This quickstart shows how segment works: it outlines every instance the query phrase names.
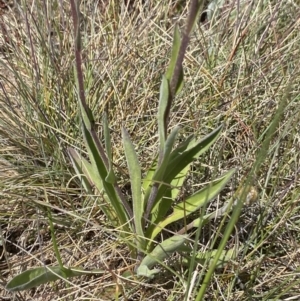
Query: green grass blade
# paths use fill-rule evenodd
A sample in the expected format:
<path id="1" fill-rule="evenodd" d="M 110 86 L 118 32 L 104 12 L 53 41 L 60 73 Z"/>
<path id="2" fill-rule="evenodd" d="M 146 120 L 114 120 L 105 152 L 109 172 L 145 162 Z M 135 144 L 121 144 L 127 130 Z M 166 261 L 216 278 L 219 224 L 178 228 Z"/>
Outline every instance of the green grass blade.
<path id="1" fill-rule="evenodd" d="M 262 164 L 267 157 L 271 141 L 278 128 L 285 112 L 285 109 L 290 96 L 289 94 L 291 87 L 291 81 L 286 89 L 285 94 L 279 105 L 271 122 L 268 131 L 260 149 L 257 154 L 256 160 L 253 165 L 248 177 L 245 183 L 243 191 L 240 193 L 240 197 L 236 204 L 228 224 L 226 228 L 219 246 L 211 265 L 206 274 L 204 280 L 205 285 L 201 286 L 198 293 L 196 297 L 196 301 L 201 301 L 209 284 L 218 261 L 234 228 L 242 210 L 243 204 L 247 197 L 247 192 L 252 183 L 254 173 L 258 174 L 260 167 L 261 169 Z"/>

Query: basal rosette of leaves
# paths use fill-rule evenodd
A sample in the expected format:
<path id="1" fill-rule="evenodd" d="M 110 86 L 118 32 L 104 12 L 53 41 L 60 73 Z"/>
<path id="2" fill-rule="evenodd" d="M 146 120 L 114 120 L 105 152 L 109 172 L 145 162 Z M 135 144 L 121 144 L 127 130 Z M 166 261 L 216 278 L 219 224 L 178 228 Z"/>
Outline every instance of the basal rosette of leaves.
<path id="1" fill-rule="evenodd" d="M 83 158 L 75 149 L 69 148 L 69 153 L 73 166 L 85 189 L 89 194 L 93 194 L 93 186 L 102 193 L 108 206 L 103 207 L 103 212 L 111 225 L 121 230 L 120 235 L 131 251 L 132 256 L 136 258 L 138 263 L 135 269 L 137 276 L 154 277 L 160 270 L 154 267 L 175 252 L 184 253 L 190 250 L 184 245 L 189 237 L 189 230 L 197 228 L 211 219 L 226 213 L 232 202 L 227 203 L 222 210 L 209 214 L 201 215 L 178 232 L 156 244 L 157 237 L 171 224 L 184 219 L 203 208 L 218 195 L 229 180 L 234 170 L 229 171 L 218 179 L 212 181 L 205 187 L 187 197 L 181 202 L 175 203 L 188 175 L 192 162 L 197 159 L 211 147 L 217 140 L 222 130 L 222 124 L 202 139 L 198 140 L 191 135 L 175 147 L 180 128 L 178 125 L 169 132 L 168 128 L 169 116 L 173 100 L 183 86 L 183 69 L 182 64 L 189 40 L 189 36 L 198 18 L 202 6 L 200 1 L 192 1 L 185 31 L 181 36 L 177 27 L 175 30 L 171 58 L 168 68 L 161 81 L 157 119 L 159 143 L 157 156 L 148 171 L 143 173 L 133 144 L 126 129 L 122 128 L 122 143 L 124 148 L 132 194 L 131 202 L 129 202 L 119 186 L 117 177 L 114 171 L 112 156 L 113 151 L 107 116 L 103 117 L 104 146 L 96 133 L 93 115 L 85 100 L 81 55 L 81 46 L 79 26 L 79 9 L 76 1 L 71 0 L 71 5 L 75 31 L 75 46 L 76 76 L 78 84 L 78 101 L 81 118 L 82 133 L 88 153 L 88 159 Z M 78 269 L 65 267 L 60 263 L 58 267 L 48 268 L 42 267 L 27 271 L 17 276 L 10 281 L 6 288 L 11 291 L 17 291 L 31 288 L 49 281 L 93 273 L 104 273 L 104 271 L 86 271 Z M 142 179 L 142 173 L 147 175 Z"/>

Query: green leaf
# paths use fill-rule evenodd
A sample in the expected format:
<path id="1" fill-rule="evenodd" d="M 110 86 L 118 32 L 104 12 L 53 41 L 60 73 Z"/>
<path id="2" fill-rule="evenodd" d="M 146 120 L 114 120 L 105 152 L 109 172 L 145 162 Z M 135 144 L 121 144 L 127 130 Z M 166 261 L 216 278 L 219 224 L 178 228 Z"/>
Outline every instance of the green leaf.
<path id="1" fill-rule="evenodd" d="M 151 269 L 153 270 L 149 269 L 146 265 L 143 265 L 139 266 L 139 267 L 137 271 L 137 276 L 140 277 L 145 277 L 151 279 L 153 279 L 155 275 L 159 273 L 161 271 L 158 269 Z"/>
<path id="2" fill-rule="evenodd" d="M 168 216 L 167 218 L 162 221 L 156 226 L 151 234 L 147 233 L 146 235 L 152 240 L 168 225 L 185 217 L 186 217 L 200 208 L 205 205 L 215 197 L 216 197 L 230 179 L 234 171 L 235 170 L 231 170 L 222 177 L 217 180 L 212 182 L 211 184 L 200 190 L 188 198 L 184 201 L 178 204 L 174 208 L 173 213 Z"/>
<path id="3" fill-rule="evenodd" d="M 168 80 L 170 81 L 173 75 L 177 59 L 180 48 L 181 41 L 180 36 L 179 30 L 177 25 L 176 24 L 174 32 L 172 49 L 171 58 L 168 68 L 165 75 L 167 79 Z"/>
<path id="4" fill-rule="evenodd" d="M 166 77 L 164 76 L 163 75 L 162 82 L 160 88 L 160 93 L 158 111 L 158 126 L 159 138 L 160 152 L 162 152 L 164 148 L 165 144 L 166 136 L 166 132 L 165 115 L 168 107 L 169 95 L 169 83 Z"/>
<path id="5" fill-rule="evenodd" d="M 112 184 L 105 181 L 108 174 L 105 163 L 104 163 L 97 145 L 101 141 L 95 141 L 90 131 L 86 128 L 83 123 L 83 131 L 92 167 L 90 170 L 90 174 L 93 178 L 91 179 L 98 189 L 99 186 L 103 187 L 103 188 L 108 197 L 109 201 L 115 210 L 118 218 L 120 222 L 120 225 L 125 225 L 132 216 L 132 212 L 129 212 L 130 208 L 128 203 L 124 204 L 124 202 L 128 202 L 125 200 L 121 200 L 115 188 Z M 101 183 L 99 182 L 99 178 L 101 179 Z"/>
<path id="6" fill-rule="evenodd" d="M 216 258 L 217 252 L 217 250 L 208 251 L 203 254 L 201 254 L 201 253 L 196 256 L 197 262 L 201 263 L 199 264 L 204 264 L 204 260 L 209 260 L 209 264 L 211 264 L 215 259 L 217 260 L 216 267 L 217 268 L 223 268 L 230 262 L 237 257 L 235 256 L 237 251 L 236 248 L 234 248 L 227 250 L 223 250 L 218 258 Z"/>
<path id="7" fill-rule="evenodd" d="M 108 123 L 107 116 L 104 112 L 103 119 L 103 129 L 105 141 L 105 147 L 108 160 L 108 173 L 105 179 L 106 182 L 113 184 L 115 183 L 116 179 L 113 169 L 112 158 L 112 153 L 111 140 Z"/>
<path id="8" fill-rule="evenodd" d="M 180 172 L 171 182 L 171 196 L 172 200 L 175 200 L 178 196 L 181 190 L 182 186 L 185 181 L 190 169 L 190 165 L 188 165 L 182 170 Z"/>
<path id="9" fill-rule="evenodd" d="M 141 170 L 139 162 L 133 145 L 130 139 L 128 132 L 123 128 L 122 131 L 123 144 L 127 163 L 129 172 L 131 186 L 134 218 L 135 229 L 139 238 L 138 240 L 141 241 L 143 240 L 144 236 L 142 224 L 142 219 L 144 208 L 144 204 L 142 196 L 141 187 Z M 143 249 L 143 241 L 140 245 L 140 248 Z"/>
<path id="10" fill-rule="evenodd" d="M 153 251 L 144 258 L 141 263 L 137 270 L 137 275 L 139 276 L 154 277 L 152 276 L 160 271 L 156 269 L 150 270 L 154 265 L 162 261 L 167 257 L 171 255 L 174 252 L 182 247 L 187 238 L 187 235 L 174 235 L 156 246 Z"/>
<path id="11" fill-rule="evenodd" d="M 196 144 L 194 135 L 190 135 L 183 141 L 172 151 L 170 159 L 173 160 L 179 156 L 187 150 L 189 149 Z"/>
<path id="12" fill-rule="evenodd" d="M 152 209 L 150 219 L 151 219 L 151 223 L 147 229 L 147 233 L 151 233 L 155 227 L 155 225 L 159 224 L 165 218 L 173 203 L 173 202 L 178 196 L 181 190 L 181 188 L 184 182 L 189 171 L 189 166 L 188 166 L 183 170 L 182 170 L 170 184 L 168 189 L 165 192 L 164 197 L 159 200 Z"/>
<path id="13" fill-rule="evenodd" d="M 160 181 L 162 180 L 167 168 L 172 150 L 179 131 L 179 127 L 175 127 L 171 132 L 166 141 L 165 146 L 163 152 L 163 156 L 162 161 L 160 165 L 157 169 L 153 177 L 153 180 L 156 181 Z"/>
<path id="14" fill-rule="evenodd" d="M 80 109 L 81 113 L 81 117 L 83 122 L 88 130 L 91 130 L 93 126 L 94 122 L 94 119 L 93 114 L 91 110 L 87 105 L 85 107 L 82 102 L 82 101 L 79 100 Z"/>
<path id="15" fill-rule="evenodd" d="M 207 261 L 208 263 L 208 267 L 215 259 L 217 260 L 216 267 L 217 268 L 223 268 L 230 262 L 236 258 L 236 254 L 237 252 L 236 248 L 234 248 L 227 250 L 223 250 L 219 257 L 220 258 L 216 258 L 217 250 L 208 251 L 196 253 L 196 262 L 202 265 L 203 266 Z M 190 258 L 186 256 L 185 255 L 186 258 L 183 263 L 189 265 L 190 263 Z"/>
<path id="16" fill-rule="evenodd" d="M 244 194 L 244 198 L 246 202 L 250 200 L 251 201 L 255 200 L 257 196 L 256 191 L 251 189 L 255 189 L 251 186 L 249 186 L 245 185 L 247 186 L 242 186 L 234 195 L 234 196 L 227 201 L 225 203 L 221 208 L 219 208 L 215 211 L 205 215 L 201 218 L 195 219 L 191 224 L 192 227 L 198 227 L 205 224 L 209 222 L 210 220 L 219 218 L 219 217 L 223 216 L 232 210 L 233 206 L 236 206 L 237 202 L 242 200 L 240 199 Z"/>
<path id="17" fill-rule="evenodd" d="M 177 151 L 175 151 L 171 154 L 174 155 L 170 161 L 169 166 L 170 166 L 169 177 L 173 178 L 185 167 L 189 164 L 191 163 L 197 158 L 208 150 L 215 142 L 219 136 L 221 132 L 223 126 L 221 125 L 201 140 L 194 143 L 192 140 L 189 146 L 184 152 L 180 153 Z M 174 176 L 172 175 L 175 174 Z"/>
<path id="18" fill-rule="evenodd" d="M 147 172 L 147 173 L 143 181 L 143 190 L 146 191 L 152 182 L 153 176 L 157 168 L 158 163 L 157 160 L 157 156 L 156 156 Z M 193 141 L 194 137 L 195 136 L 191 135 L 179 145 L 177 147 L 172 153 L 170 158 L 173 159 L 181 153 L 186 150 L 192 141 Z"/>
<path id="19" fill-rule="evenodd" d="M 199 218 L 195 219 L 192 223 L 192 227 L 196 227 L 197 228 L 201 225 L 203 225 L 209 222 L 210 220 L 220 218 L 218 217 L 224 216 L 224 215 L 232 210 L 232 207 L 231 207 L 233 204 L 232 199 L 231 199 L 225 203 L 222 207 L 211 213 L 205 215 L 201 218 Z"/>
<path id="20" fill-rule="evenodd" d="M 158 183 L 162 181 L 165 173 L 167 169 L 167 166 L 169 162 L 171 152 L 175 143 L 176 138 L 178 134 L 179 128 L 180 127 L 175 127 L 172 131 L 168 137 L 163 150 L 163 155 L 161 163 L 157 168 L 156 164 L 156 169 L 151 179 L 146 178 L 144 181 L 147 180 L 154 184 L 154 183 Z M 148 189 L 146 190 L 144 200 L 145 198 L 145 202 L 147 205 L 151 191 L 152 186 L 148 185 Z"/>
<path id="21" fill-rule="evenodd" d="M 175 28 L 173 39 L 172 51 L 170 63 L 169 62 L 168 68 L 165 75 L 168 82 L 170 82 L 173 76 L 175 69 L 177 60 L 179 53 L 181 42 L 180 33 L 177 25 Z M 181 65 L 181 68 L 178 81 L 175 92 L 177 94 L 182 90 L 183 84 L 183 70 Z"/>
<path id="22" fill-rule="evenodd" d="M 89 194 L 92 194 L 92 184 L 93 186 L 92 178 L 89 174 L 87 170 L 91 168 L 91 164 L 81 156 L 79 155 L 77 151 L 71 148 L 68 148 L 68 152 L 73 166 L 78 177 L 79 177 L 84 188 Z"/>
<path id="23" fill-rule="evenodd" d="M 153 182 L 152 180 L 154 175 L 157 168 L 158 163 L 157 160 L 157 156 L 156 156 L 148 170 L 146 175 L 144 179 L 143 178 L 142 187 L 145 192 Z"/>
<path id="24" fill-rule="evenodd" d="M 76 150 L 69 148 L 68 147 L 68 151 L 75 170 L 77 174 L 83 182 L 83 186 L 89 194 L 93 195 L 92 184 L 97 188 L 99 192 L 103 192 L 104 188 L 103 189 L 102 181 L 95 169 L 88 161 L 78 154 Z M 108 196 L 104 193 L 104 198 L 108 205 L 106 206 L 102 206 L 102 209 L 107 218 L 111 221 L 113 225 L 118 226 L 115 221 L 117 219 L 115 211 L 113 210 Z"/>
<path id="25" fill-rule="evenodd" d="M 217 139 L 221 132 L 222 125 L 201 140 L 196 142 L 192 135 L 180 144 L 177 148 L 172 151 L 164 176 L 161 180 L 161 184 L 159 187 L 158 192 L 151 211 L 151 223 L 148 227 L 146 234 L 147 237 L 155 237 L 150 235 L 154 230 L 155 226 L 161 222 L 170 208 L 175 198 L 178 194 L 188 172 L 191 164 L 195 158 L 197 158 L 207 150 Z M 146 176 L 148 182 L 156 165 L 155 162 Z M 149 250 L 151 243 L 147 242 L 147 249 Z"/>
<path id="26" fill-rule="evenodd" d="M 178 174 L 188 166 L 197 158 L 210 148 L 210 147 L 217 139 L 221 132 L 222 126 L 220 126 L 201 140 L 196 142 L 188 137 L 189 143 L 186 150 L 181 152 L 176 149 L 171 153 L 171 156 L 167 167 L 167 171 L 164 176 L 162 182 L 168 184 L 172 182 L 176 178 Z M 169 186 L 167 185 L 161 185 L 157 195 L 156 202 L 160 200 L 164 195 Z M 184 144 L 179 146 L 181 148 L 187 146 Z"/>
<path id="27" fill-rule="evenodd" d="M 27 290 L 49 282 L 54 281 L 60 279 L 65 279 L 73 277 L 78 276 L 89 274 L 90 272 L 75 268 L 63 268 L 56 266 L 58 267 L 40 267 L 25 271 L 11 279 L 6 286 L 7 290 L 12 292 L 17 291 Z M 97 273 L 102 273 L 104 272 L 99 270 Z"/>
<path id="28" fill-rule="evenodd" d="M 170 198 L 169 189 L 174 190 L 170 195 L 176 196 L 179 192 L 179 186 L 183 183 L 188 172 L 191 164 L 195 158 L 197 158 L 207 150 L 217 139 L 220 134 L 222 127 L 222 125 L 201 140 L 196 142 L 193 138 L 193 136 L 190 136 L 175 149 L 172 152 L 164 175 L 161 181 L 156 198 L 152 207 L 152 215 L 151 222 L 158 224 L 165 215 L 165 214 L 169 209 L 174 199 Z M 147 177 L 146 176 L 148 182 L 156 166 L 155 162 L 151 168 L 151 172 L 148 172 Z M 146 236 L 148 237 L 149 233 L 153 231 L 155 225 L 149 225 Z"/>

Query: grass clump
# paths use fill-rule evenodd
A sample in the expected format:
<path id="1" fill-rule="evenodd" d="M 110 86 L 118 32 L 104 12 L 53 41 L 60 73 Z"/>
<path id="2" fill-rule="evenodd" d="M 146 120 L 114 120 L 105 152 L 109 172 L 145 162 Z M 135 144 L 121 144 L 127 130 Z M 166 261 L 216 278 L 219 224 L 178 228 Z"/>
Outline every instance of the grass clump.
<path id="1" fill-rule="evenodd" d="M 160 294 L 162 300 L 184 300 L 190 298 L 200 300 L 263 300 L 291 298 L 300 293 L 296 276 L 298 266 L 297 253 L 298 235 L 297 216 L 299 193 L 299 142 L 298 73 L 297 61 L 299 44 L 296 2 L 253 1 L 239 6 L 235 3 L 229 6 L 222 5 L 215 13 L 215 17 L 196 27 L 192 34 L 183 65 L 185 85 L 173 102 L 169 123 L 171 129 L 181 126 L 180 140 L 184 142 L 191 133 L 202 138 L 219 124 L 225 123 L 219 140 L 202 157 L 191 164 L 190 171 L 174 205 L 179 204 L 188 196 L 194 194 L 207 183 L 233 168 L 238 168 L 230 184 L 203 210 L 184 217 L 166 230 L 173 233 L 179 232 L 199 217 L 211 214 L 212 218 L 191 236 L 185 246 L 193 250 L 188 257 L 179 258 L 179 252 L 165 258 L 164 264 L 174 270 L 161 273 L 150 282 L 139 278 L 123 278 L 126 271 L 134 272 L 137 259 L 125 243 L 131 241 L 134 252 L 136 237 L 120 235 L 122 229 L 113 227 L 102 214 L 107 207 L 103 194 L 93 188 L 87 195 L 74 173 L 67 150 L 71 148 L 81 152 L 83 158 L 87 158 L 85 145 L 81 135 L 80 121 L 74 72 L 73 25 L 69 16 L 70 8 L 67 2 L 49 3 L 42 1 L 29 6 L 27 1 L 5 13 L 5 22 L 1 29 L 5 48 L 1 58 L 0 133 L 1 139 L 1 233 L 2 251 L 1 264 L 6 264 L 1 280 L 3 288 L 12 277 L 24 270 L 40 266 L 56 266 L 60 257 L 62 266 L 80 267 L 86 271 L 98 269 L 98 274 L 85 273 L 84 277 L 55 282 L 52 286 L 46 285 L 16 295 L 38 298 L 44 289 L 54 299 L 69 296 L 99 299 L 124 298 L 131 300 L 146 298 Z M 105 6 L 93 1 L 85 1 L 81 6 L 82 64 L 86 101 L 94 116 L 96 137 L 105 137 L 104 127 L 99 126 L 104 111 L 108 115 L 112 151 L 112 168 L 116 174 L 121 191 L 131 205 L 132 198 L 125 155 L 120 134 L 124 125 L 134 144 L 143 171 L 149 169 L 159 147 L 156 118 L 161 78 L 167 68 L 172 47 L 175 23 L 184 24 L 187 14 L 185 6 L 172 20 L 172 6 L 166 1 L 154 1 L 147 6 L 136 3 L 127 5 L 112 1 Z M 232 213 L 226 205 L 229 199 L 238 200 Z M 154 240 L 160 242 L 173 236 L 164 232 Z M 223 219 L 215 213 L 221 208 L 225 208 Z M 259 196 L 251 199 L 245 187 Z M 219 256 L 212 257 L 210 252 L 219 252 Z"/>

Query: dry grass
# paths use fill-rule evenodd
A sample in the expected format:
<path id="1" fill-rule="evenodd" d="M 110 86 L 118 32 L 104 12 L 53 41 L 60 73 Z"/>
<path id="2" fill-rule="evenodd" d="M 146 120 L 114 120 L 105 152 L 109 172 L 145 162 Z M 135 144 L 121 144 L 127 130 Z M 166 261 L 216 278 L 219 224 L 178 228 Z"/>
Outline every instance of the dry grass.
<path id="1" fill-rule="evenodd" d="M 65 149 L 70 146 L 84 150 L 80 131 L 74 79 L 73 30 L 68 1 L 23 1 L 1 15 L 0 102 L 0 227 L 0 241 L 5 241 L 5 248 L 0 249 L 0 297 L 17 300 L 142 300 L 186 300 L 190 288 L 193 301 L 200 285 L 201 277 L 195 277 L 187 284 L 187 269 L 182 266 L 176 268 L 177 276 L 165 272 L 151 282 L 126 281 L 119 276 L 135 263 L 117 237 L 116 231 L 107 224 L 101 213 L 101 197 L 86 196 L 75 176 Z M 300 242 L 298 216 L 300 196 L 299 164 L 300 160 L 299 59 L 300 42 L 299 29 L 299 5 L 293 1 L 249 1 L 240 7 L 238 19 L 231 4 L 222 10 L 223 17 L 214 22 L 198 25 L 191 40 L 185 63 L 185 86 L 172 111 L 171 125 L 181 124 L 183 137 L 193 132 L 199 138 L 224 121 L 226 125 L 223 135 L 213 149 L 194 165 L 186 190 L 192 192 L 217 175 L 233 167 L 238 169 L 234 179 L 212 206 L 216 206 L 234 192 L 255 162 L 268 128 L 282 100 L 288 101 L 280 125 L 270 144 L 267 156 L 260 169 L 255 175 L 255 185 L 259 193 L 258 201 L 245 209 L 228 244 L 228 248 L 235 246 L 239 249 L 236 258 L 224 268 L 216 272 L 207 291 L 206 300 L 296 300 L 300 299 L 299 268 L 300 264 L 299 247 Z M 156 117 L 160 81 L 169 60 L 175 23 L 184 24 L 187 6 L 176 5 L 171 1 L 151 1 L 143 6 L 139 0 L 127 7 L 117 1 L 87 1 L 82 1 L 82 17 L 83 49 L 86 95 L 98 123 L 104 110 L 108 112 L 113 135 L 114 161 L 125 190 L 128 179 L 120 137 L 121 124 L 125 125 L 131 135 L 144 168 L 149 165 L 157 150 Z M 103 269 L 106 273 L 72 280 L 68 285 L 63 281 L 15 294 L 4 291 L 5 284 L 10 278 L 26 268 L 56 263 L 48 225 L 47 208 L 51 209 L 61 254 L 66 265 Z M 218 220 L 204 228 L 199 243 L 199 249 L 210 247 L 218 232 L 224 231 Z M 204 271 L 197 265 L 198 274 Z"/>

